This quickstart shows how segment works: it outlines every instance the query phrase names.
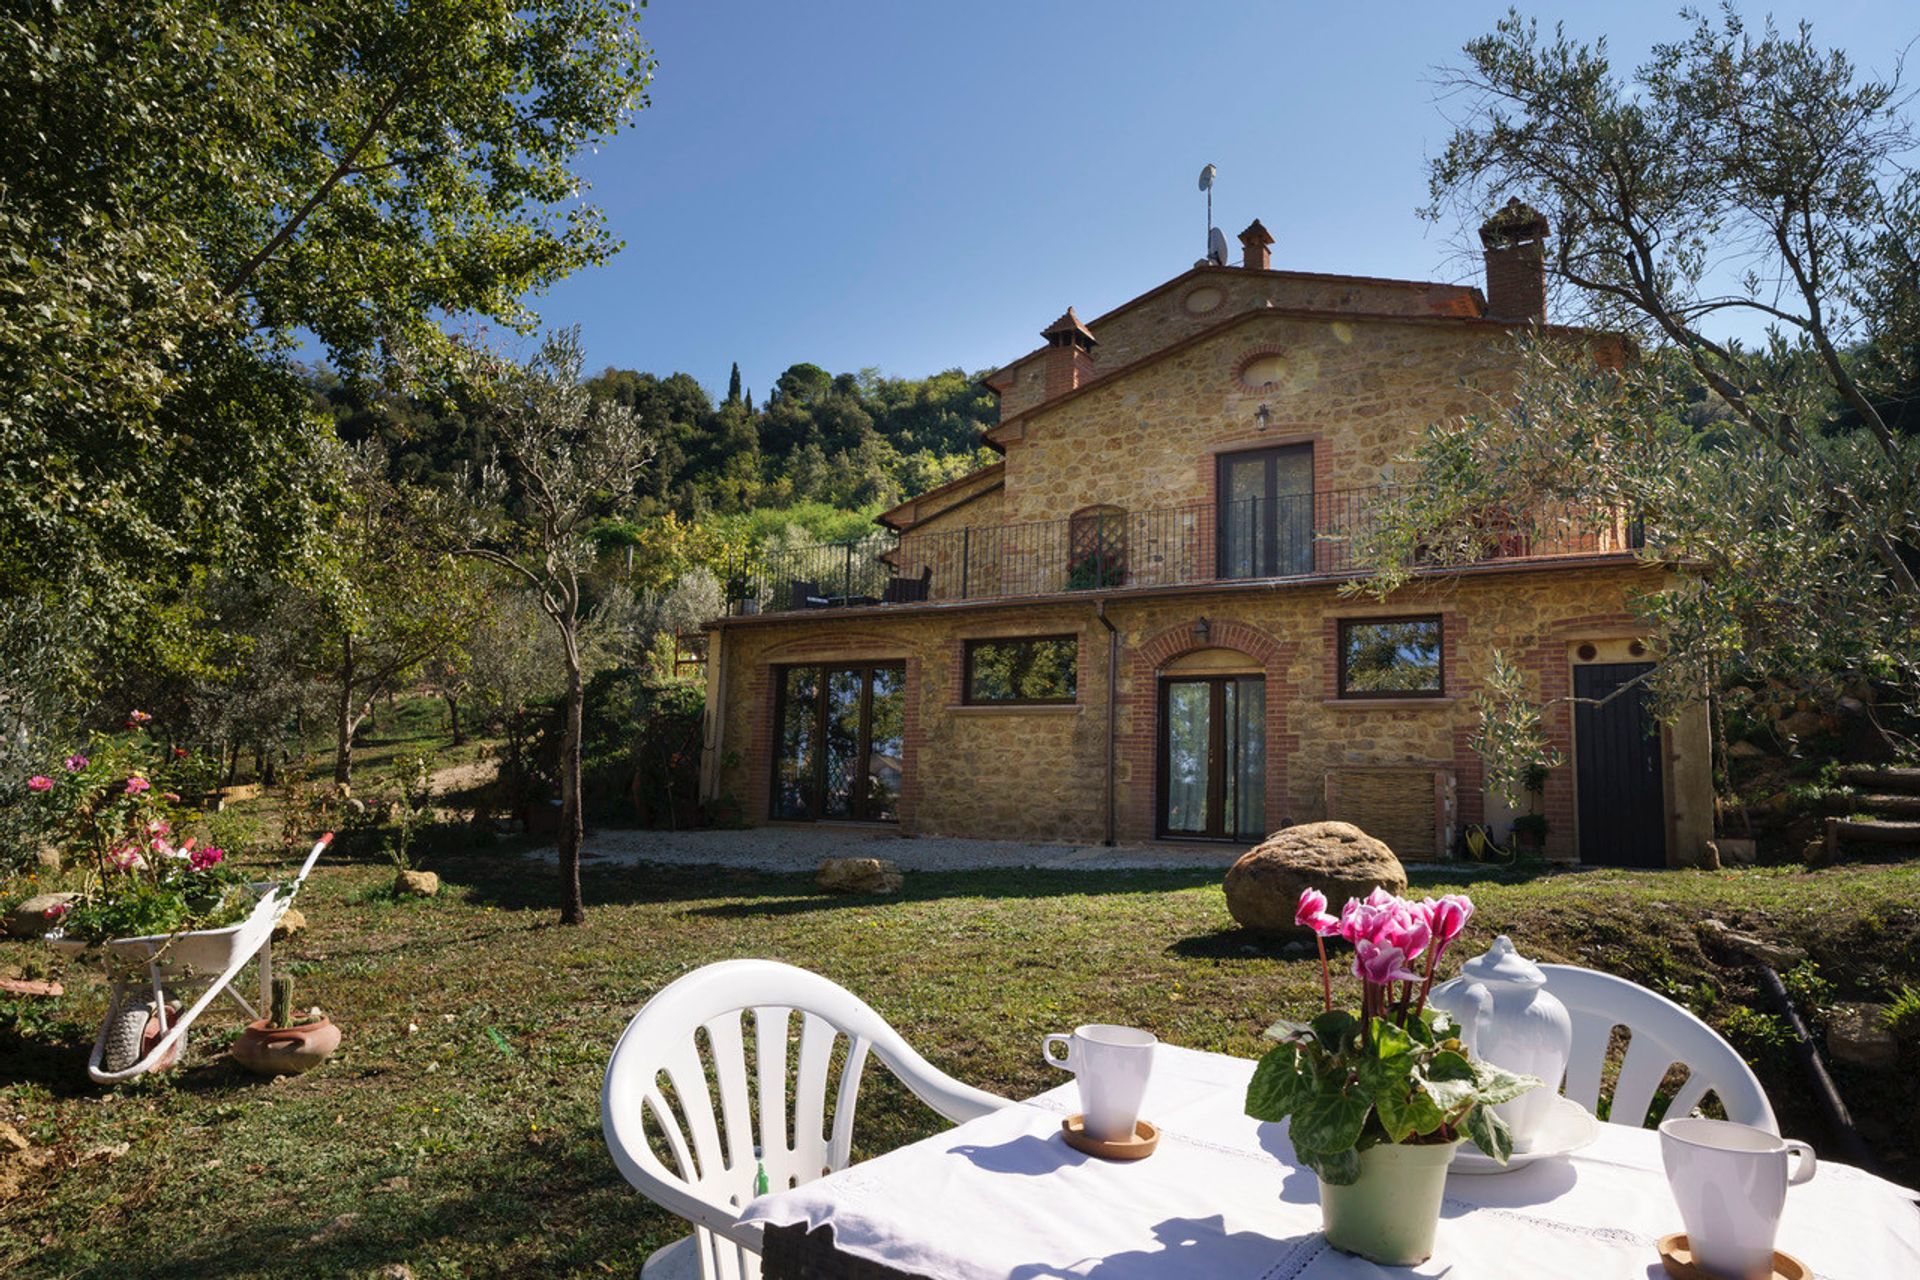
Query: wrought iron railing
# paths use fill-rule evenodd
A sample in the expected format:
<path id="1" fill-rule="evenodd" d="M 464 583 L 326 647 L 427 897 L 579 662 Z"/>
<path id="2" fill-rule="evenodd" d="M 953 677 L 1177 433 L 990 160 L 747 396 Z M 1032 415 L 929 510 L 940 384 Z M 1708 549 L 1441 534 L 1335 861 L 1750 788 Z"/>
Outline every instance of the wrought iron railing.
<path id="1" fill-rule="evenodd" d="M 729 576 L 728 607 L 735 614 L 854 606 L 985 599 L 1319 576 L 1349 577 L 1362 566 L 1360 550 L 1377 527 L 1377 515 L 1399 490 L 1378 486 L 1144 511 L 1101 508 L 1097 516 L 889 535 L 876 534 L 860 541 L 773 548 L 737 560 Z M 1521 518 L 1501 511 L 1486 514 L 1475 555 L 1489 561 L 1605 553 L 1640 546 L 1639 530 L 1624 519 L 1585 516 L 1566 510 L 1545 510 Z"/>

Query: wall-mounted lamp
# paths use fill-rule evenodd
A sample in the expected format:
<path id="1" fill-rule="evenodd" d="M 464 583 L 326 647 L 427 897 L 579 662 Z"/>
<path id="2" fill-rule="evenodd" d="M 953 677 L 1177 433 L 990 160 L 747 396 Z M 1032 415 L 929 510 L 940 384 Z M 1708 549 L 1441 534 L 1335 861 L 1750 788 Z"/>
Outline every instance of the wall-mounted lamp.
<path id="1" fill-rule="evenodd" d="M 1205 616 L 1201 616 L 1194 622 L 1192 630 L 1195 638 L 1204 641 L 1210 637 L 1210 622 Z"/>
<path id="2" fill-rule="evenodd" d="M 1259 430 L 1264 431 L 1270 426 L 1271 412 L 1267 404 L 1261 403 L 1256 410 L 1255 415 Z"/>

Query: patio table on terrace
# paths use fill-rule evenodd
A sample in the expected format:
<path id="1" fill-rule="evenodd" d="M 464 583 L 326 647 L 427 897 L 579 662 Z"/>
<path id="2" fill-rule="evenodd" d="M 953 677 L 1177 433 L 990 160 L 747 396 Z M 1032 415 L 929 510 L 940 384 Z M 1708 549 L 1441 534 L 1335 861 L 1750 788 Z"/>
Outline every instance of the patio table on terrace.
<path id="1" fill-rule="evenodd" d="M 1143 1113 L 1163 1135 L 1154 1155 L 1134 1163 L 1100 1162 L 1064 1145 L 1061 1118 L 1078 1109 L 1076 1087 L 1068 1084 L 819 1180 L 754 1200 L 743 1219 L 766 1224 L 763 1274 L 771 1280 L 921 1276 L 947 1280 L 1159 1280 L 1166 1277 L 1248 1280 L 1409 1275 L 1330 1250 L 1321 1236 L 1316 1177 L 1295 1162 L 1282 1125 L 1258 1123 L 1241 1113 L 1252 1061 L 1160 1045 Z M 1450 1176 L 1434 1258 L 1411 1275 L 1648 1280 L 1663 1275 L 1654 1242 L 1682 1225 L 1663 1172 L 1657 1132 L 1606 1124 L 1596 1142 L 1575 1154 L 1493 1176 Z M 1813 1181 L 1790 1190 L 1777 1244 L 1827 1280 L 1876 1280 L 1920 1276 L 1920 1218 L 1911 1193 L 1864 1171 L 1822 1159 Z"/>

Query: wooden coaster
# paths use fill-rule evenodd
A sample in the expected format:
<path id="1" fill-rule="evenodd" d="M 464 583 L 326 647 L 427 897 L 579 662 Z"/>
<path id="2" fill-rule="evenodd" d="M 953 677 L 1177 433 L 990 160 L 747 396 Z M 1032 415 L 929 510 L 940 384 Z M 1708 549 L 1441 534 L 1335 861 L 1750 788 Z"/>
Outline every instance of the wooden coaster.
<path id="1" fill-rule="evenodd" d="M 1674 1233 L 1659 1239 L 1657 1247 L 1666 1273 L 1675 1280 L 1722 1280 L 1719 1276 L 1706 1270 L 1694 1261 L 1685 1233 Z M 1805 1264 L 1790 1255 L 1776 1251 L 1773 1255 L 1773 1280 L 1812 1280 L 1812 1272 Z"/>
<path id="2" fill-rule="evenodd" d="M 1075 1114 L 1062 1121 L 1063 1137 L 1069 1146 L 1097 1158 L 1127 1161 L 1147 1157 L 1157 1148 L 1158 1130 L 1153 1124 L 1143 1119 L 1137 1121 L 1135 1133 L 1132 1138 L 1113 1141 L 1104 1141 L 1092 1137 L 1085 1131 L 1083 1114 Z"/>

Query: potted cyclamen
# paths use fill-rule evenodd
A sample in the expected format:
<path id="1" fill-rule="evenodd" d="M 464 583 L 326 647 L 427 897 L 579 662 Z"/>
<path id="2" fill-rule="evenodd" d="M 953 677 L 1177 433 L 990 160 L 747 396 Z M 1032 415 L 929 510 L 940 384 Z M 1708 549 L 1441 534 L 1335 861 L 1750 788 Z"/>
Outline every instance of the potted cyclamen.
<path id="1" fill-rule="evenodd" d="M 1512 1151 L 1511 1134 L 1492 1108 L 1542 1083 L 1473 1059 L 1446 1015 L 1426 1003 L 1442 953 L 1472 917 L 1473 905 L 1463 894 L 1412 902 L 1376 888 L 1366 899 L 1349 900 L 1338 918 L 1328 913 L 1325 895 L 1309 888 L 1300 897 L 1295 920 L 1319 939 L 1324 1010 L 1308 1022 L 1279 1021 L 1265 1033 L 1280 1043 L 1262 1058 L 1247 1089 L 1246 1112 L 1260 1121 L 1289 1121 L 1288 1135 L 1298 1160 L 1318 1175 L 1326 1236 L 1333 1247 L 1388 1265 L 1416 1265 L 1431 1256 L 1448 1165 L 1464 1139 L 1503 1165 Z M 1335 1008 L 1325 939 L 1340 937 L 1354 946 L 1353 974 L 1362 981 L 1359 1009 Z"/>

